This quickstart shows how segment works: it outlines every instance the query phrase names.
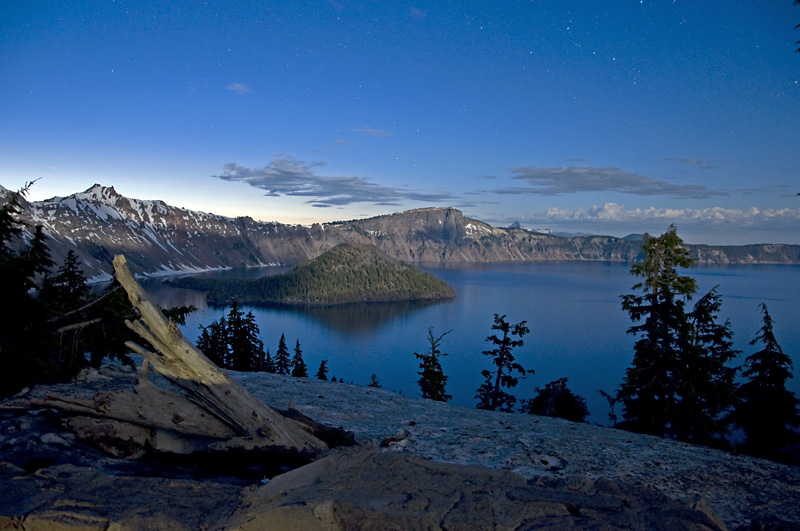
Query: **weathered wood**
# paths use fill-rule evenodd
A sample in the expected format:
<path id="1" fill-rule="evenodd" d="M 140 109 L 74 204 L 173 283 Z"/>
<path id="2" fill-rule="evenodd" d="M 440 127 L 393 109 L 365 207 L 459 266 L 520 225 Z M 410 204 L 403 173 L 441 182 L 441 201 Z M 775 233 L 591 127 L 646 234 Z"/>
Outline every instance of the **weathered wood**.
<path id="1" fill-rule="evenodd" d="M 134 322 L 126 321 L 127 325 L 151 345 L 156 352 L 151 351 L 132 342 L 125 343 L 130 349 L 144 357 L 155 369 L 177 386 L 185 390 L 189 399 L 210 412 L 231 428 L 236 434 L 262 439 L 260 444 L 278 446 L 299 451 L 315 451 L 328 448 L 326 444 L 314 436 L 298 428 L 273 409 L 264 404 L 212 363 L 184 337 L 176 325 L 166 319 L 158 307 L 151 300 L 127 268 L 125 256 L 119 255 L 114 258 L 115 277 L 126 291 L 131 302 L 141 315 L 141 319 Z"/>
<path id="2" fill-rule="evenodd" d="M 68 413 L 122 421 L 148 428 L 165 429 L 189 436 L 195 436 L 219 439 L 227 439 L 237 435 L 228 425 L 179 394 L 162 389 L 147 381 L 142 381 L 135 386 L 134 391 L 108 392 L 99 393 L 89 400 L 60 396 L 49 396 L 42 400 L 31 400 L 30 405 L 34 407 L 49 407 Z"/>

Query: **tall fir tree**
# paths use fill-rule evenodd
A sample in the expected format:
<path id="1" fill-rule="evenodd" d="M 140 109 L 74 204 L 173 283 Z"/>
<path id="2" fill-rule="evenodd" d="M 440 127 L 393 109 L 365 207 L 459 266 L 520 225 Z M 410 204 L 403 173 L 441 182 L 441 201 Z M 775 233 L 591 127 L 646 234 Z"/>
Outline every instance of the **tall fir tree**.
<path id="1" fill-rule="evenodd" d="M 439 358 L 448 354 L 438 350 L 442 340 L 450 331 L 444 333 L 436 337 L 433 333 L 433 328 L 428 328 L 428 339 L 430 346 L 430 350 L 420 354 L 415 352 L 414 355 L 419 361 L 420 375 L 418 382 L 423 398 L 445 402 L 451 398 L 451 395 L 446 394 L 446 385 L 448 378 L 444 373 Z"/>
<path id="2" fill-rule="evenodd" d="M 268 348 L 263 359 L 263 362 L 261 370 L 263 372 L 272 373 L 276 372 L 274 360 L 270 353 Z"/>
<path id="3" fill-rule="evenodd" d="M 478 389 L 475 398 L 480 399 L 477 408 L 495 411 L 512 412 L 517 398 L 503 390 L 503 388 L 511 389 L 517 385 L 520 376 L 524 378 L 527 373 L 535 374 L 533 370 L 527 370 L 515 360 L 513 349 L 524 346 L 523 336 L 530 332 L 525 320 L 511 326 L 505 319 L 507 315 L 494 314 L 494 323 L 491 329 L 502 332 L 502 338 L 495 334 L 487 337 L 486 341 L 496 345 L 494 349 L 483 351 L 483 354 L 490 357 L 496 369 L 482 371 L 485 381 Z M 512 339 L 515 335 L 519 339 Z M 518 372 L 519 376 L 513 374 Z"/>
<path id="4" fill-rule="evenodd" d="M 27 224 L 20 220 L 21 202 L 33 183 L 27 183 L 19 192 L 10 192 L 0 210 L 0 277 L 3 283 L 3 303 L 0 307 L 0 363 L 4 369 L 0 373 L 0 396 L 7 396 L 39 381 L 63 380 L 72 376 L 68 371 L 64 371 L 57 361 L 57 342 L 54 335 L 55 325 L 50 321 L 46 305 L 37 295 L 40 280 L 54 264 L 51 258 L 41 226 L 35 228 L 32 240 L 26 245 L 20 241 Z"/>
<path id="5" fill-rule="evenodd" d="M 197 342 L 197 348 L 201 350 L 209 359 L 220 368 L 227 369 L 231 369 L 231 356 L 229 340 L 228 322 L 224 315 L 218 320 L 212 322 L 206 327 L 200 326 L 201 330 L 201 334 Z"/>
<path id="6" fill-rule="evenodd" d="M 282 334 L 279 341 L 279 345 L 274 358 L 275 372 L 282 375 L 289 375 L 291 371 L 291 364 L 288 350 L 285 339 L 285 334 Z"/>
<path id="7" fill-rule="evenodd" d="M 690 337 L 682 349 L 679 370 L 676 374 L 677 391 L 679 398 L 675 418 L 672 422 L 671 434 L 677 439 L 709 446 L 727 447 L 728 423 L 726 419 L 734 404 L 736 389 L 735 381 L 737 369 L 728 365 L 740 352 L 733 348 L 733 334 L 729 321 L 720 324 L 718 316 L 722 302 L 716 286 L 697 301 L 688 317 Z"/>
<path id="8" fill-rule="evenodd" d="M 329 369 L 327 365 L 327 360 L 321 360 L 318 370 L 315 376 L 318 380 L 322 380 L 327 381 L 328 379 L 328 375 Z"/>
<path id="9" fill-rule="evenodd" d="M 737 403 L 730 420 L 744 431 L 747 441 L 740 447 L 744 452 L 761 457 L 784 461 L 794 464 L 800 464 L 800 435 L 797 430 L 800 426 L 800 401 L 794 393 L 786 389 L 786 380 L 792 377 L 793 364 L 791 358 L 784 353 L 774 334 L 774 324 L 765 304 L 760 305 L 763 314 L 762 326 L 750 345 L 762 344 L 762 348 L 745 359 L 743 375 L 747 380 L 739 386 Z"/>
<path id="10" fill-rule="evenodd" d="M 228 334 L 228 340 L 230 347 L 230 362 L 228 368 L 237 371 L 249 371 L 253 369 L 251 354 L 251 347 L 245 316 L 239 307 L 237 301 L 233 300 L 227 316 Z"/>
<path id="11" fill-rule="evenodd" d="M 298 338 L 294 351 L 294 355 L 292 359 L 292 365 L 291 376 L 296 377 L 308 377 L 307 367 L 303 359 L 300 344 Z"/>
<path id="12" fill-rule="evenodd" d="M 680 373 L 681 353 L 689 336 L 689 325 L 685 310 L 685 302 L 696 292 L 696 284 L 693 278 L 679 274 L 678 269 L 692 266 L 693 262 L 672 224 L 666 233 L 655 238 L 645 234 L 643 249 L 645 256 L 643 261 L 632 265 L 630 274 L 644 279 L 632 288 L 642 292 L 622 296 L 622 306 L 635 324 L 626 332 L 639 337 L 635 343 L 632 365 L 626 371 L 622 385 L 615 397 L 622 405 L 624 421 L 618 426 L 632 431 L 663 436 L 671 432 L 677 414 L 679 401 L 677 379 Z"/>
<path id="13" fill-rule="evenodd" d="M 636 324 L 628 329 L 629 334 L 637 336 L 631 367 L 627 369 L 623 383 L 613 400 L 622 403 L 624 420 L 616 426 L 634 431 L 712 446 L 725 446 L 728 429 L 726 418 L 733 405 L 736 369 L 726 365 L 739 354 L 733 347 L 730 322 L 719 323 L 718 315 L 722 301 L 715 287 L 697 301 L 690 313 L 685 307 L 696 292 L 696 281 L 678 270 L 692 266 L 693 260 L 672 224 L 667 232 L 657 237 L 645 236 L 643 261 L 632 266 L 631 273 L 643 279 L 632 287 L 641 292 L 622 296 L 622 307 Z"/>

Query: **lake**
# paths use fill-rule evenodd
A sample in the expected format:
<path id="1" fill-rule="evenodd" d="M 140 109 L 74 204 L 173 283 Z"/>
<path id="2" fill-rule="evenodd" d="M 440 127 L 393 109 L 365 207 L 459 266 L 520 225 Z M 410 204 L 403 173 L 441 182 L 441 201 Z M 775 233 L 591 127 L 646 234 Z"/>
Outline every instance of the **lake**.
<path id="1" fill-rule="evenodd" d="M 632 359 L 634 338 L 625 333 L 631 323 L 620 307 L 620 295 L 630 293 L 636 279 L 629 275 L 629 264 L 594 262 L 551 262 L 535 263 L 451 265 L 421 268 L 447 281 L 457 291 L 455 300 L 435 303 L 382 303 L 310 308 L 244 307 L 255 315 L 264 345 L 274 355 L 281 335 L 285 334 L 291 352 L 298 338 L 311 377 L 323 359 L 328 359 L 329 375 L 365 386 L 374 372 L 385 389 L 419 397 L 416 353 L 428 350 L 427 331 L 432 326 L 436 335 L 451 331 L 442 341 L 441 350 L 449 354 L 440 360 L 448 379 L 447 390 L 453 404 L 475 407 L 475 391 L 482 382 L 481 370 L 490 368 L 490 359 L 480 352 L 492 348 L 485 338 L 492 334 L 493 313 L 505 314 L 511 324 L 524 320 L 532 332 L 524 337 L 525 345 L 514 351 L 518 362 L 534 371 L 511 392 L 519 399 L 532 397 L 536 388 L 566 376 L 571 390 L 585 398 L 590 410 L 590 422 L 608 425 L 608 406 L 597 390 L 615 391 Z M 721 317 L 731 321 L 736 347 L 743 352 L 736 364 L 758 349 L 749 345 L 762 324 L 758 304 L 765 302 L 774 321 L 774 332 L 784 351 L 795 359 L 796 369 L 800 367 L 800 327 L 797 320 L 800 297 L 800 266 L 759 265 L 755 266 L 699 266 L 686 271 L 698 281 L 698 298 L 717 284 L 723 299 Z M 201 310 L 189 317 L 183 331 L 190 340 L 197 340 L 200 325 L 206 326 L 226 313 L 228 309 L 207 306 L 204 293 L 172 288 L 154 279 L 142 283 L 161 306 L 192 304 Z M 268 268 L 222 272 L 226 275 L 253 276 L 283 272 L 287 268 Z M 788 387 L 800 395 L 800 378 L 790 379 Z"/>

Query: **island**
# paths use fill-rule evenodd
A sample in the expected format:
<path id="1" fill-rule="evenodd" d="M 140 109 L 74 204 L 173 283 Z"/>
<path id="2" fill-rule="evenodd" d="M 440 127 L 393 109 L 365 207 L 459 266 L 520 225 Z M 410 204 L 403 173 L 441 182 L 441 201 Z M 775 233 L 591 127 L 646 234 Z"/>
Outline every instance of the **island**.
<path id="1" fill-rule="evenodd" d="M 235 300 L 242 304 L 281 304 L 326 305 L 362 302 L 428 301 L 452 299 L 455 295 L 454 290 L 444 281 L 407 263 L 392 258 L 372 245 L 345 243 L 332 248 L 316 258 L 298 265 L 286 273 L 254 279 L 202 279 L 189 277 L 174 280 L 169 283 L 176 287 L 208 291 L 208 303 L 221 305 Z"/>

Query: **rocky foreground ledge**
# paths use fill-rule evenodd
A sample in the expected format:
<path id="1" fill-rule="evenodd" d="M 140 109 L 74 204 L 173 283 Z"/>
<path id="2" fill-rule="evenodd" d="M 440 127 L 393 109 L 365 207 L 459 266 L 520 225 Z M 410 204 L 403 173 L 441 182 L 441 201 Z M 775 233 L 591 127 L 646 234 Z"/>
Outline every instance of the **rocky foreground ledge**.
<path id="1" fill-rule="evenodd" d="M 291 404 L 314 420 L 354 432 L 358 447 L 332 451 L 321 460 L 267 480 L 244 481 L 218 473 L 214 475 L 172 467 L 166 475 L 158 463 L 107 458 L 61 427 L 60 419 L 51 411 L 0 411 L 0 529 L 530 529 L 534 528 L 723 529 L 800 529 L 800 468 L 612 429 L 535 416 L 487 412 L 402 396 L 385 390 L 259 373 L 230 374 L 269 406 L 285 410 Z M 85 371 L 74 384 L 35 388 L 26 398 L 58 394 L 89 398 L 97 391 L 129 389 L 135 375 L 113 364 L 98 371 Z"/>

